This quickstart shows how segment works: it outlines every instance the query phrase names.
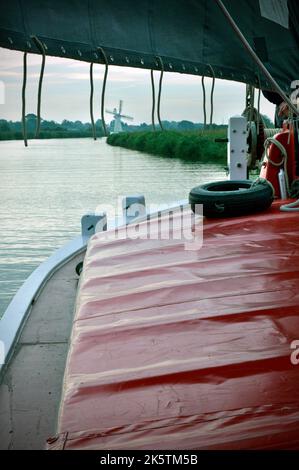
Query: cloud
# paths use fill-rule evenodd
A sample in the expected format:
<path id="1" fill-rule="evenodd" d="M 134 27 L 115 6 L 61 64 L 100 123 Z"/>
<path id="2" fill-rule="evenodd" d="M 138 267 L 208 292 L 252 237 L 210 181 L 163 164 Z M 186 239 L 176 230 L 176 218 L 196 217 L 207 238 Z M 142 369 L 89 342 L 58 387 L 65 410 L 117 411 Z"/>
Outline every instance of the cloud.
<path id="1" fill-rule="evenodd" d="M 22 68 L 23 60 L 23 52 L 17 51 L 12 51 L 8 49 L 0 48 L 0 69 L 2 74 L 2 70 L 10 70 L 16 68 Z M 32 66 L 36 65 L 40 65 L 41 61 L 41 56 L 37 54 L 28 54 L 27 59 L 28 65 Z M 63 64 L 66 59 L 62 58 L 54 57 L 47 57 L 47 61 L 49 65 L 59 65 Z"/>
<path id="2" fill-rule="evenodd" d="M 1 77 L 18 77 L 19 79 L 20 73 L 16 71 L 6 70 L 0 70 L 0 73 Z"/>
<path id="3" fill-rule="evenodd" d="M 89 121 L 89 63 L 62 58 L 47 57 L 44 79 L 42 101 L 43 111 L 45 118 L 60 121 L 65 118 Z M 149 70 L 116 66 L 109 66 L 105 106 L 108 108 L 116 106 L 120 98 L 124 100 L 125 113 L 134 116 L 134 122 L 149 122 L 151 109 L 151 95 L 150 74 Z M 164 72 L 161 102 L 162 119 L 175 120 L 187 119 L 198 122 L 203 120 L 203 111 L 201 77 L 176 73 Z M 20 93 L 22 85 L 22 52 L 0 49 L 0 76 L 5 85 L 6 93 L 6 103 L 0 106 L 0 118 L 19 119 L 20 111 Z M 214 98 L 214 118 L 217 123 L 227 123 L 229 116 L 236 114 L 241 114 L 245 106 L 245 84 L 216 79 Z M 41 61 L 41 57 L 33 54 L 28 54 L 28 84 L 26 93 L 28 110 L 34 112 Z M 99 115 L 100 96 L 104 70 L 103 64 L 94 64 L 94 71 L 95 113 Z M 261 112 L 273 117 L 274 107 L 262 97 L 261 104 Z M 211 79 L 206 77 L 207 109 L 209 114 Z M 154 74 L 157 94 L 160 72 L 155 70 Z"/>

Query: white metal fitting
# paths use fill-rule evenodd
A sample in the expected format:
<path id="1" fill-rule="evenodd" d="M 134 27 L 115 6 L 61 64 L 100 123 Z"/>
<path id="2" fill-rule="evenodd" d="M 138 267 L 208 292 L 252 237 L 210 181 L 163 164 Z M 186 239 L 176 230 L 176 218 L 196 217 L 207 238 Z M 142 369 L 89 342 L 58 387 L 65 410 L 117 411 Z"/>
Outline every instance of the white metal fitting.
<path id="1" fill-rule="evenodd" d="M 230 118 L 228 128 L 228 139 L 227 154 L 229 174 L 229 180 L 243 180 L 247 179 L 247 158 L 246 154 L 247 138 L 247 134 L 246 130 L 247 122 L 245 117 L 237 115 Z"/>
<path id="2" fill-rule="evenodd" d="M 146 215 L 146 210 L 145 199 L 144 195 L 128 195 L 123 198 L 122 203 L 122 208 L 123 216 L 127 222 L 135 218 L 140 217 Z"/>
<path id="3" fill-rule="evenodd" d="M 97 214 L 93 213 L 85 214 L 81 219 L 81 232 L 83 237 L 88 238 L 89 238 L 97 232 L 103 231 L 107 230 L 107 216 L 105 212 L 104 212 Z"/>

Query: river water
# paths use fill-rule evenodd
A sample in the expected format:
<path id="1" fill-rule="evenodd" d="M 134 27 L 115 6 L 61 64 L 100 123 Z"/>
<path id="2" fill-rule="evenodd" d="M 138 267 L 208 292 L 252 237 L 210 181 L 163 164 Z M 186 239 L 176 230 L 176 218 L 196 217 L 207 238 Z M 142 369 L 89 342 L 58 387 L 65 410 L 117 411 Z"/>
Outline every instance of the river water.
<path id="1" fill-rule="evenodd" d="M 218 165 L 207 164 L 187 163 L 178 160 L 162 158 L 107 145 L 104 138 L 96 141 L 86 139 L 31 140 L 27 149 L 21 141 L 0 142 L 0 317 L 17 290 L 32 271 L 56 249 L 80 233 L 80 220 L 84 213 L 94 211 L 99 204 L 108 205 L 108 215 L 113 216 L 113 208 L 117 206 L 118 196 L 129 194 L 144 193 L 147 203 L 163 203 L 187 198 L 189 190 L 194 186 L 201 183 L 225 178 L 224 169 Z"/>

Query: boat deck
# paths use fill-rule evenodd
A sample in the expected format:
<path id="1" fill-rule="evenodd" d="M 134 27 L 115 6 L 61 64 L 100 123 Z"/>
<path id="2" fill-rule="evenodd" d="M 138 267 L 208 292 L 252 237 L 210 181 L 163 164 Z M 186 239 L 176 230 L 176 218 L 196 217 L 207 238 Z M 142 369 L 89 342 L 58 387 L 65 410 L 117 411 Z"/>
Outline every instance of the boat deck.
<path id="1" fill-rule="evenodd" d="M 215 449 L 299 448 L 299 366 L 291 363 L 291 342 L 299 338 L 299 213 L 280 212 L 277 202 L 269 211 L 255 215 L 230 219 L 207 220 L 204 226 L 204 241 L 202 249 L 186 250 L 181 240 L 124 240 L 106 241 L 103 234 L 97 234 L 90 240 L 82 274 L 63 389 L 57 435 L 47 441 L 49 449 Z"/>
<path id="2" fill-rule="evenodd" d="M 61 390 L 71 328 L 78 281 L 78 277 L 75 272 L 75 266 L 83 259 L 83 255 L 78 255 L 57 271 L 46 284 L 39 296 L 34 303 L 11 360 L 0 385 L 0 449 L 44 449 L 47 437 L 55 432 L 57 424 L 57 416 L 61 394 Z"/>

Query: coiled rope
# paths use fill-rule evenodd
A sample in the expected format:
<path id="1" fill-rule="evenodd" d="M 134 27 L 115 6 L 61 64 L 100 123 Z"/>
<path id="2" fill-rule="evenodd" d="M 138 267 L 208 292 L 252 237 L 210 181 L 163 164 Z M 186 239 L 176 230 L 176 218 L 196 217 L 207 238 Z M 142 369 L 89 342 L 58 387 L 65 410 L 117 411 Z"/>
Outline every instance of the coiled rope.
<path id="1" fill-rule="evenodd" d="M 161 130 L 164 130 L 161 119 L 160 113 L 161 95 L 162 89 L 162 85 L 164 70 L 164 66 L 162 58 L 159 56 L 157 56 L 158 60 L 160 61 L 161 69 L 159 81 L 158 97 L 157 104 L 157 115 L 159 123 Z"/>
<path id="2" fill-rule="evenodd" d="M 43 80 L 45 65 L 46 55 L 44 46 L 41 41 L 36 37 L 38 36 L 32 36 L 32 38 L 36 44 L 42 55 L 42 60 L 40 73 L 38 89 L 37 111 L 37 121 L 36 126 L 35 139 L 39 137 L 41 118 L 41 97 Z"/>
<path id="3" fill-rule="evenodd" d="M 28 145 L 27 136 L 26 110 L 26 92 L 27 72 L 27 52 L 24 52 L 23 57 L 23 74 L 22 95 L 22 125 L 23 139 L 25 147 L 29 146 Z"/>
<path id="4" fill-rule="evenodd" d="M 284 165 L 285 183 L 286 181 L 287 194 L 290 195 L 290 187 L 287 168 L 287 152 L 284 146 L 278 141 L 272 137 L 268 137 L 264 143 L 266 156 L 269 162 L 274 166 L 278 167 Z M 269 157 L 268 152 L 268 148 L 269 144 L 274 144 L 280 151 L 282 155 L 282 160 L 278 163 L 272 161 Z M 292 212 L 299 211 L 299 199 L 295 200 L 297 201 L 287 204 L 283 205 L 280 208 L 281 211 Z"/>
<path id="5" fill-rule="evenodd" d="M 151 118 L 153 131 L 156 131 L 155 122 L 155 90 L 154 75 L 153 70 L 152 68 L 150 72 L 151 79 L 152 97 L 152 105 Z"/>
<path id="6" fill-rule="evenodd" d="M 261 177 L 257 177 L 252 183 L 250 187 L 251 188 L 252 188 L 258 185 L 258 184 L 262 184 L 270 186 L 272 191 L 273 199 L 275 196 L 275 192 L 274 187 L 271 182 L 266 179 Z"/>
<path id="7" fill-rule="evenodd" d="M 291 212 L 299 211 L 299 200 L 298 198 L 295 202 L 287 204 L 280 206 L 280 210 L 282 211 Z"/>
<path id="8" fill-rule="evenodd" d="M 103 81 L 101 97 L 101 114 L 102 124 L 104 132 L 104 135 L 107 136 L 107 129 L 104 117 L 104 112 L 105 94 L 106 86 L 108 71 L 108 60 L 105 52 L 103 48 L 102 47 L 98 47 L 98 49 L 101 53 L 104 59 L 105 65 L 105 69 Z"/>
<path id="9" fill-rule="evenodd" d="M 288 196 L 290 193 L 290 188 L 288 175 L 287 166 L 287 152 L 284 146 L 276 139 L 272 137 L 268 137 L 265 141 L 264 143 L 265 153 L 267 159 L 269 163 L 276 167 L 284 166 L 284 170 L 286 186 Z M 282 155 L 282 159 L 281 161 L 277 163 L 271 160 L 268 153 L 268 149 L 270 145 L 271 144 L 272 144 L 276 146 L 280 151 Z"/>
<path id="10" fill-rule="evenodd" d="M 282 132 L 280 128 L 265 128 L 264 130 L 264 134 L 266 138 L 271 137 L 272 137 L 278 133 Z"/>
<path id="11" fill-rule="evenodd" d="M 96 135 L 96 131 L 95 127 L 93 109 L 93 97 L 94 93 L 93 76 L 93 63 L 90 63 L 90 116 L 92 128 L 92 131 L 94 140 L 98 139 L 97 138 Z"/>

